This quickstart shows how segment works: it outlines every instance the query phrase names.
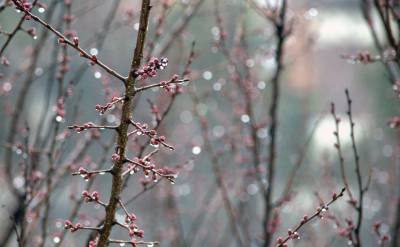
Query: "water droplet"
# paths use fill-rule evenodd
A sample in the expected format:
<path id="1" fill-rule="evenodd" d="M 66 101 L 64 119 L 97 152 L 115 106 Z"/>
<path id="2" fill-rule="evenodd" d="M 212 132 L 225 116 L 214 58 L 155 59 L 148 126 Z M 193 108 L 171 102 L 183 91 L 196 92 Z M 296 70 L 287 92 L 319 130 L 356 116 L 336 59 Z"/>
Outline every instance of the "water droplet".
<path id="1" fill-rule="evenodd" d="M 253 184 L 249 184 L 246 189 L 247 193 L 250 195 L 255 195 L 258 191 L 258 186 L 256 184 L 252 183 Z"/>
<path id="2" fill-rule="evenodd" d="M 138 130 L 136 133 L 136 134 L 140 136 L 140 135 L 144 134 L 142 132 Z"/>
<path id="3" fill-rule="evenodd" d="M 125 243 L 121 243 L 118 245 L 122 246 L 125 246 Z"/>
<path id="4" fill-rule="evenodd" d="M 212 72 L 208 71 L 204 71 L 206 72 L 203 72 L 203 78 L 206 80 L 211 80 L 213 76 Z"/>
<path id="5" fill-rule="evenodd" d="M 222 137 L 224 135 L 225 131 L 225 130 L 224 126 L 220 125 L 218 125 L 212 128 L 214 129 L 212 131 L 214 136 L 218 138 Z"/>
<path id="6" fill-rule="evenodd" d="M 53 238 L 53 242 L 55 243 L 59 243 L 60 241 L 60 237 L 57 236 Z"/>
<path id="7" fill-rule="evenodd" d="M 90 50 L 90 54 L 93 55 L 98 55 L 98 50 L 95 48 L 91 48 Z"/>
<path id="8" fill-rule="evenodd" d="M 258 138 L 263 139 L 267 137 L 268 136 L 268 132 L 267 128 L 261 128 L 257 130 L 257 136 Z"/>
<path id="9" fill-rule="evenodd" d="M 139 23 L 135 23 L 134 26 L 134 28 L 137 32 L 139 29 Z"/>
<path id="10" fill-rule="evenodd" d="M 219 37 L 220 33 L 220 31 L 218 27 L 216 26 L 215 26 L 211 28 L 211 32 L 214 36 Z"/>
<path id="11" fill-rule="evenodd" d="M 42 7 L 39 7 L 38 10 L 39 13 L 44 13 L 46 9 Z"/>
<path id="12" fill-rule="evenodd" d="M 94 73 L 94 77 L 97 79 L 100 79 L 102 75 L 101 72 L 97 71 Z"/>
<path id="13" fill-rule="evenodd" d="M 221 83 L 217 82 L 213 84 L 213 90 L 215 91 L 219 91 L 223 88 L 222 87 Z"/>
<path id="14" fill-rule="evenodd" d="M 319 12 L 316 8 L 310 8 L 307 13 L 310 18 L 318 16 Z"/>
<path id="15" fill-rule="evenodd" d="M 105 172 L 100 172 L 99 175 L 105 175 Z"/>
<path id="16" fill-rule="evenodd" d="M 32 37 L 34 38 L 32 39 L 37 40 L 37 36 L 36 35 Z"/>
<path id="17" fill-rule="evenodd" d="M 201 153 L 201 148 L 198 146 L 194 146 L 192 149 L 192 153 L 195 155 L 197 155 Z"/>
<path id="18" fill-rule="evenodd" d="M 55 120 L 58 122 L 60 122 L 64 119 L 62 117 L 58 115 L 59 116 L 56 116 Z"/>
<path id="19" fill-rule="evenodd" d="M 266 85 L 267 84 L 263 81 L 259 81 L 257 84 L 257 88 L 261 90 L 265 89 Z"/>
<path id="20" fill-rule="evenodd" d="M 246 114 L 242 114 L 244 115 L 241 115 L 241 121 L 244 123 L 248 123 L 250 121 L 250 117 Z"/>
<path id="21" fill-rule="evenodd" d="M 147 247 L 154 247 L 154 244 L 153 243 L 149 243 L 148 242 Z"/>
<path id="22" fill-rule="evenodd" d="M 35 72 L 34 72 L 36 76 L 41 76 L 43 73 L 43 69 L 41 67 L 37 67 L 35 70 Z"/>
<path id="23" fill-rule="evenodd" d="M 18 189 L 22 188 L 25 184 L 25 180 L 22 176 L 18 176 L 13 179 L 13 183 L 14 187 L 16 187 Z"/>
<path id="24" fill-rule="evenodd" d="M 158 148 L 159 146 L 158 142 L 157 144 L 155 144 L 151 143 L 150 145 L 155 148 Z"/>
<path id="25" fill-rule="evenodd" d="M 9 82 L 4 82 L 3 85 L 3 90 L 6 92 L 10 92 L 12 89 L 12 84 Z"/>

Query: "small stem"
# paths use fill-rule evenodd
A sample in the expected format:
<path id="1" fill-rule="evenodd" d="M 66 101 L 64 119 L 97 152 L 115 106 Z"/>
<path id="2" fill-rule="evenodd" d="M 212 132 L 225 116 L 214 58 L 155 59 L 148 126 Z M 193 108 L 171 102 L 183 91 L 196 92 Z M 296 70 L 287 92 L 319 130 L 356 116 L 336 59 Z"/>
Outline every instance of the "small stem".
<path id="1" fill-rule="evenodd" d="M 18 0 L 12 0 L 17 7 L 27 15 L 31 17 L 33 20 L 39 23 L 46 28 L 52 32 L 58 37 L 62 40 L 62 42 L 68 45 L 78 51 L 79 51 L 80 55 L 85 58 L 96 64 L 102 68 L 106 71 L 111 75 L 117 78 L 126 84 L 127 78 L 121 75 L 111 68 L 99 60 L 97 57 L 95 58 L 79 46 L 65 36 L 48 23 L 43 20 L 37 16 L 33 14 L 23 6 L 23 4 Z"/>
<path id="2" fill-rule="evenodd" d="M 160 83 L 156 83 L 144 86 L 137 88 L 135 88 L 135 92 L 139 92 L 149 89 L 157 87 L 161 87 L 165 84 L 161 82 Z M 178 80 L 175 81 L 169 83 L 171 84 L 181 84 L 185 82 L 189 82 L 191 80 L 187 79 L 182 79 Z"/>

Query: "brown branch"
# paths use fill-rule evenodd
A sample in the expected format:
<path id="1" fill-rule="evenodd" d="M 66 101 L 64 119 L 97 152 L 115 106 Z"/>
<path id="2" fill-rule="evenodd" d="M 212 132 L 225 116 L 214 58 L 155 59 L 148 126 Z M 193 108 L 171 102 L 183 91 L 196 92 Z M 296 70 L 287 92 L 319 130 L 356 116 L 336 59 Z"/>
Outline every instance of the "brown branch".
<path id="1" fill-rule="evenodd" d="M 343 196 L 344 192 L 347 189 L 343 188 L 339 194 L 335 193 L 332 197 L 331 201 L 330 201 L 325 205 L 318 207 L 316 211 L 312 216 L 308 217 L 305 216 L 301 221 L 293 230 L 289 230 L 288 232 L 288 236 L 284 238 L 278 238 L 275 246 L 282 247 L 287 246 L 285 243 L 289 241 L 291 239 L 295 239 L 299 238 L 299 236 L 298 231 L 305 225 L 314 219 L 321 216 L 322 213 L 328 210 L 330 205 L 332 204 L 338 199 Z"/>
<path id="2" fill-rule="evenodd" d="M 113 69 L 108 66 L 101 61 L 95 56 L 91 55 L 82 48 L 81 48 L 77 42 L 69 40 L 68 38 L 61 33 L 48 23 L 37 16 L 33 14 L 23 6 L 23 4 L 18 0 L 12 0 L 17 7 L 27 15 L 29 16 L 35 21 L 39 23 L 46 28 L 56 35 L 59 39 L 60 43 L 66 44 L 79 52 L 80 56 L 81 56 L 89 60 L 93 63 L 96 64 L 102 68 L 110 74 L 125 83 L 128 79 L 121 75 Z"/>
<path id="3" fill-rule="evenodd" d="M 128 140 L 128 130 L 130 123 L 131 116 L 133 108 L 133 99 L 135 95 L 135 89 L 136 79 L 135 72 L 139 69 L 141 61 L 143 57 L 143 52 L 147 31 L 149 15 L 151 7 L 150 4 L 150 0 L 142 0 L 139 27 L 135 49 L 131 65 L 130 72 L 125 84 L 125 95 L 127 96 L 123 103 L 120 124 L 118 128 L 117 145 L 117 150 L 119 157 L 125 157 Z M 108 246 L 109 238 L 115 217 L 115 213 L 119 202 L 119 198 L 121 193 L 123 180 L 121 175 L 122 175 L 124 160 L 120 159 L 114 163 L 112 170 L 113 175 L 111 193 L 108 204 L 106 208 L 106 214 L 104 223 L 97 246 L 100 247 Z"/>
<path id="4" fill-rule="evenodd" d="M 3 45 L 0 50 L 0 58 L 1 58 L 4 52 L 8 46 L 11 42 L 11 40 L 15 37 L 16 33 L 20 30 L 22 30 L 22 25 L 26 19 L 27 14 L 24 14 L 20 19 L 15 28 L 9 33 L 7 33 L 7 39 Z M 32 2 L 32 6 L 35 6 L 38 0 L 34 0 L 34 2 Z M 5 6 L 5 2 L 4 5 L 2 6 Z"/>
<path id="5" fill-rule="evenodd" d="M 358 205 L 356 206 L 355 207 L 357 211 L 357 220 L 356 227 L 354 230 L 356 241 L 355 246 L 361 246 L 361 240 L 360 235 L 362 222 L 363 212 L 363 200 L 365 191 L 362 182 L 362 177 L 360 167 L 360 163 L 359 161 L 360 159 L 357 148 L 355 138 L 354 128 L 355 124 L 353 118 L 351 104 L 352 106 L 352 101 L 350 97 L 348 89 L 345 90 L 345 91 L 348 109 L 347 112 L 348 117 L 350 126 L 350 135 L 352 143 L 352 148 L 354 156 L 355 162 L 355 170 L 357 179 L 358 187 Z"/>
<path id="6" fill-rule="evenodd" d="M 135 88 L 135 92 L 139 92 L 153 88 L 160 87 L 162 87 L 166 84 L 162 82 L 158 82 L 160 83 L 155 83 L 147 85 L 141 87 Z M 179 79 L 181 80 L 177 80 L 169 82 L 171 84 L 180 84 L 191 81 L 188 79 Z"/>
<path id="7" fill-rule="evenodd" d="M 279 13 L 279 17 L 275 22 L 275 35 L 278 40 L 275 58 L 277 68 L 276 69 L 271 81 L 272 85 L 272 102 L 269 109 L 269 117 L 270 121 L 269 132 L 270 142 L 268 152 L 268 163 L 267 180 L 268 186 L 264 196 L 265 204 L 264 220 L 263 224 L 264 228 L 264 247 L 268 247 L 270 245 L 272 234 L 269 232 L 268 227 L 272 211 L 272 198 L 274 183 L 276 157 L 278 117 L 278 111 L 280 92 L 280 79 L 283 68 L 283 54 L 284 50 L 283 48 L 286 37 L 286 21 L 287 1 L 283 0 Z"/>
<path id="8" fill-rule="evenodd" d="M 338 156 L 340 165 L 340 173 L 345 187 L 348 195 L 350 199 L 350 203 L 354 206 L 355 200 L 352 193 L 350 189 L 349 183 L 347 178 L 344 164 L 344 160 L 341 147 L 340 134 L 339 130 L 340 118 L 336 115 L 335 106 L 332 102 L 331 105 L 331 113 L 334 119 L 335 125 L 335 130 L 333 133 L 336 139 L 336 144 L 335 142 L 334 146 L 337 151 Z"/>

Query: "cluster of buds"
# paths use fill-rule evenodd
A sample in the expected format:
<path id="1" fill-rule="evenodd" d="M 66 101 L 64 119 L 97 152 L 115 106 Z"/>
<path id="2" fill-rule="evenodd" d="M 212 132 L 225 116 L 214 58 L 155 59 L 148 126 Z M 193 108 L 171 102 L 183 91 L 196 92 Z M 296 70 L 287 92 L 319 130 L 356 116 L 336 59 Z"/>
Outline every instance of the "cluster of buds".
<path id="1" fill-rule="evenodd" d="M 96 64 L 98 61 L 97 56 L 96 55 L 92 55 L 90 58 L 91 62 L 90 63 L 92 66 Z"/>
<path id="2" fill-rule="evenodd" d="M 125 223 L 128 224 L 134 222 L 137 218 L 135 214 L 131 213 L 129 214 L 127 214 L 125 218 Z"/>
<path id="3" fill-rule="evenodd" d="M 182 88 L 180 86 L 179 87 L 177 83 L 179 76 L 176 74 L 174 74 L 170 80 L 166 81 L 161 81 L 160 83 L 160 87 L 164 89 L 166 92 L 171 93 L 180 93 L 182 92 Z M 183 84 L 183 81 L 182 82 Z"/>
<path id="4" fill-rule="evenodd" d="M 79 38 L 76 36 L 74 36 L 72 42 L 73 40 L 73 44 L 76 46 L 79 46 Z"/>
<path id="5" fill-rule="evenodd" d="M 37 34 L 36 33 L 36 29 L 33 27 L 31 27 L 25 30 L 27 34 L 34 38 L 35 38 Z"/>
<path id="6" fill-rule="evenodd" d="M 145 134 L 151 136 L 156 136 L 157 134 L 158 133 L 154 130 L 148 130 L 148 125 L 144 123 L 145 124 L 143 124 L 139 122 L 135 122 L 137 123 L 133 123 L 133 124 L 136 128 L 137 129 L 136 134 L 139 135 Z"/>
<path id="7" fill-rule="evenodd" d="M 384 243 L 388 241 L 389 241 L 390 237 L 386 234 L 381 234 L 380 227 L 381 229 L 382 223 L 383 222 L 377 222 L 373 224 L 373 229 L 379 240 L 380 247 L 381 245 L 382 247 Z"/>
<path id="8" fill-rule="evenodd" d="M 278 237 L 276 241 L 276 245 L 280 247 L 288 247 L 288 244 L 286 243 L 288 240 L 289 239 L 294 239 L 292 240 L 299 239 L 300 239 L 300 236 L 298 232 L 296 231 L 294 231 L 290 229 L 288 231 L 288 238 L 284 239 L 282 237 Z"/>
<path id="9" fill-rule="evenodd" d="M 88 247 L 97 247 L 97 241 L 95 240 L 91 240 L 88 245 Z"/>
<path id="10" fill-rule="evenodd" d="M 95 108 L 100 114 L 104 114 L 107 110 L 112 108 L 116 103 L 123 101 L 124 97 L 119 97 L 113 96 L 115 97 L 112 97 L 111 101 L 107 103 L 107 104 L 103 106 L 99 104 L 96 105 Z"/>
<path id="11" fill-rule="evenodd" d="M 280 247 L 288 247 L 288 244 L 286 243 L 284 243 L 284 239 L 282 237 L 278 237 L 276 241 L 277 245 Z"/>
<path id="12" fill-rule="evenodd" d="M 165 142 L 165 138 L 166 140 L 165 136 L 154 136 L 156 137 L 152 137 L 150 141 L 150 144 L 155 147 L 158 147 L 160 143 L 161 143 Z"/>
<path id="13" fill-rule="evenodd" d="M 137 129 L 131 133 L 135 133 L 140 136 L 140 135 L 144 134 L 151 138 L 151 145 L 156 147 L 160 144 L 168 148 L 172 150 L 175 149 L 164 141 L 166 140 L 165 136 L 158 136 L 156 130 L 148 130 L 148 125 L 146 124 L 142 124 L 138 122 L 135 122 L 131 121 L 132 125 Z"/>
<path id="14" fill-rule="evenodd" d="M 79 133 L 85 130 L 92 128 L 95 125 L 92 122 L 88 122 L 80 126 L 76 125 L 71 126 L 71 128 L 75 130 L 78 134 Z"/>
<path id="15" fill-rule="evenodd" d="M 393 90 L 394 90 L 398 97 L 400 97 L 400 80 L 396 80 L 393 86 Z"/>
<path id="16" fill-rule="evenodd" d="M 157 74 L 157 70 L 163 70 L 168 64 L 168 59 L 166 58 L 159 58 L 161 59 L 156 58 L 152 58 L 147 65 L 143 66 L 143 68 L 142 68 L 136 72 L 136 75 L 141 77 L 139 78 L 142 79 L 146 79 L 150 77 L 155 77 Z"/>
<path id="17" fill-rule="evenodd" d="M 322 219 L 323 217 L 323 213 L 327 211 L 328 209 L 328 207 L 323 205 L 319 207 L 317 207 L 316 212 L 318 216 L 318 217 Z"/>
<path id="18" fill-rule="evenodd" d="M 368 64 L 372 63 L 378 60 L 380 60 L 380 56 L 373 56 L 368 52 L 370 51 L 362 51 L 355 55 L 350 55 L 346 54 L 342 55 L 342 58 L 347 59 L 353 63 L 357 63 Z"/>
<path id="19" fill-rule="evenodd" d="M 172 184 L 173 182 L 174 184 L 174 179 L 178 176 L 177 172 L 173 169 L 168 167 L 164 167 L 159 169 L 158 168 L 157 173 L 166 178 L 170 180 Z"/>
<path id="20" fill-rule="evenodd" d="M 138 227 L 134 224 L 129 224 L 129 236 L 132 238 L 138 237 L 139 238 L 143 238 L 144 236 L 144 231 L 140 229 L 138 229 Z"/>
<path id="21" fill-rule="evenodd" d="M 351 237 L 351 234 L 355 228 L 355 226 L 353 222 L 354 221 L 348 218 L 346 218 L 345 221 L 347 225 L 345 233 L 349 233 L 346 235 L 350 235 Z"/>
<path id="22" fill-rule="evenodd" d="M 66 43 L 66 40 L 63 38 L 58 38 L 58 44 L 63 45 L 67 44 Z"/>
<path id="23" fill-rule="evenodd" d="M 23 10 L 28 11 L 30 11 L 33 7 L 32 3 L 31 3 L 28 1 L 23 1 L 22 5 L 18 6 L 19 8 L 23 8 Z"/>
<path id="24" fill-rule="evenodd" d="M 155 169 L 155 165 L 152 163 L 151 162 L 151 158 L 149 157 L 144 157 L 146 158 L 138 159 L 140 158 L 136 158 L 135 157 L 134 162 L 138 163 L 141 167 L 143 167 L 144 170 L 151 170 Z"/>
<path id="25" fill-rule="evenodd" d="M 399 128 L 400 126 L 400 117 L 398 116 L 394 116 L 396 117 L 392 117 L 388 122 L 388 123 L 391 129 L 392 128 Z"/>
<path id="26" fill-rule="evenodd" d="M 338 229 L 338 232 L 339 236 L 343 237 L 348 239 L 349 243 L 352 243 L 353 241 L 353 232 L 355 227 L 352 220 L 348 219 L 346 219 L 347 227 L 342 227 Z"/>
<path id="27" fill-rule="evenodd" d="M 72 232 L 74 232 L 80 229 L 83 226 L 79 223 L 78 223 L 74 225 L 70 220 L 66 220 L 64 224 L 64 228 L 68 230 L 68 229 Z"/>
<path id="28" fill-rule="evenodd" d="M 127 172 L 133 173 L 137 172 L 139 168 L 137 167 L 141 167 L 146 178 L 146 179 L 141 180 L 142 185 L 145 187 L 151 182 L 147 179 L 151 174 L 153 182 L 157 182 L 159 177 L 161 177 L 165 178 L 169 180 L 173 183 L 175 178 L 177 177 L 177 174 L 175 170 L 167 167 L 160 168 L 156 168 L 156 165 L 151 162 L 151 158 L 148 156 L 140 159 L 136 157 L 131 161 L 129 161 L 133 164 L 128 168 Z"/>
<path id="29" fill-rule="evenodd" d="M 87 192 L 89 191 L 86 191 L 86 190 L 82 192 L 82 195 L 86 203 L 87 202 L 94 202 L 92 201 L 98 202 L 100 200 L 99 193 L 96 191 L 95 191 L 91 193 Z"/>
<path id="30" fill-rule="evenodd" d="M 5 66 L 9 66 L 10 63 L 8 59 L 4 56 L 2 56 L 1 59 L 1 64 Z"/>
<path id="31" fill-rule="evenodd" d="M 113 156 L 111 157 L 114 162 L 119 162 L 121 160 L 121 156 L 119 154 L 115 153 L 111 155 Z"/>
<path id="32" fill-rule="evenodd" d="M 299 233 L 296 231 L 292 231 L 290 228 L 288 231 L 288 236 L 292 239 L 299 239 L 300 237 Z"/>
<path id="33" fill-rule="evenodd" d="M 131 213 L 126 213 L 125 219 L 125 223 L 128 225 L 129 235 L 132 238 L 136 237 L 143 238 L 144 236 L 144 231 L 139 229 L 135 223 L 133 222 L 135 222 L 137 218 L 135 214 Z"/>
<path id="34" fill-rule="evenodd" d="M 90 179 L 92 177 L 93 173 L 88 172 L 85 168 L 81 167 L 78 170 L 78 174 L 86 180 Z"/>

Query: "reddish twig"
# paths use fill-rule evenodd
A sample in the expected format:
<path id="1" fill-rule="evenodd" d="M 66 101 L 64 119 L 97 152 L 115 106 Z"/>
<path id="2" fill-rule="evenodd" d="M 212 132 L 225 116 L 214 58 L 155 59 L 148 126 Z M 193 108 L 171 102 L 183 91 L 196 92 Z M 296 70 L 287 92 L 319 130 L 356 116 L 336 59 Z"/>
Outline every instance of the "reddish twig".
<path id="1" fill-rule="evenodd" d="M 297 226 L 292 230 L 288 229 L 288 235 L 284 238 L 278 237 L 277 241 L 275 246 L 280 247 L 287 247 L 288 245 L 286 244 L 289 240 L 294 239 L 298 239 L 300 236 L 298 232 L 302 227 L 314 219 L 318 217 L 321 217 L 323 212 L 325 212 L 330 208 L 328 207 L 341 197 L 343 196 L 344 192 L 347 189 L 343 188 L 340 192 L 339 194 L 335 193 L 333 194 L 332 198 L 327 204 L 319 206 L 316 210 L 316 212 L 311 216 L 304 216 L 303 218 Z"/>

